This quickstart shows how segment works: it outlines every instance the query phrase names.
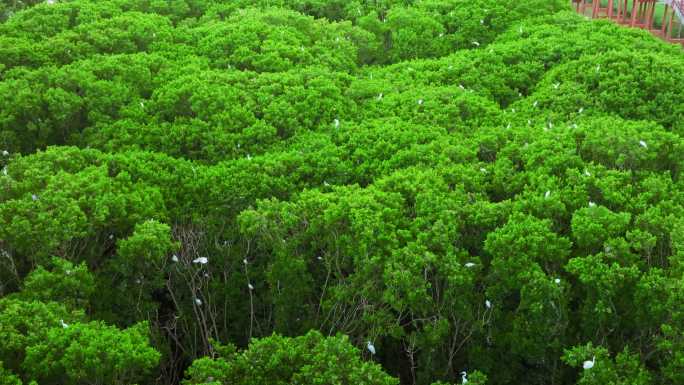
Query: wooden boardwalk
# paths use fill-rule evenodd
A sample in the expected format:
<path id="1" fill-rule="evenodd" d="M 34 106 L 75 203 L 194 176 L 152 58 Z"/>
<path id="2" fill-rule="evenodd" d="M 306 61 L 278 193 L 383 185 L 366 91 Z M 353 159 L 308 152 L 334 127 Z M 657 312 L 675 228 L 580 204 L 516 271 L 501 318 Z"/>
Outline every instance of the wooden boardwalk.
<path id="1" fill-rule="evenodd" d="M 607 0 L 607 6 L 603 7 L 600 0 L 572 0 L 575 9 L 581 14 L 595 18 L 606 18 L 614 21 L 619 24 L 634 28 L 639 28 L 647 30 L 653 34 L 671 43 L 680 44 L 684 47 L 684 36 L 682 36 L 682 24 L 684 24 L 684 0 Z M 656 19 L 656 6 L 665 7 L 662 15 Z"/>

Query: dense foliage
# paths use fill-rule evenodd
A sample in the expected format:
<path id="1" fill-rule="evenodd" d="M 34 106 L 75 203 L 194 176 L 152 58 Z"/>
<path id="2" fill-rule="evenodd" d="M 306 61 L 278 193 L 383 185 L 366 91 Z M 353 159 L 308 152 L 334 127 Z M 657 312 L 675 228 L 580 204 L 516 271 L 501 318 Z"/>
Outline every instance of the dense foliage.
<path id="1" fill-rule="evenodd" d="M 0 2 L 0 379 L 0 384 L 436 384 L 461 383 L 464 370 L 469 384 L 675 385 L 684 383 L 684 53 L 646 33 L 575 15 L 566 0 L 235 0 L 77 0 L 48 2 Z"/>

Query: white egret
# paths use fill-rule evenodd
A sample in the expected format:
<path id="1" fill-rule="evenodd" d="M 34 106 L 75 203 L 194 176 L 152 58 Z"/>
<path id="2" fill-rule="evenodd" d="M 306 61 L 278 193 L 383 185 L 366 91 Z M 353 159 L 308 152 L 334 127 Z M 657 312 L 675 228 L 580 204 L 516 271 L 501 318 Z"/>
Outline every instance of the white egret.
<path id="1" fill-rule="evenodd" d="M 560 87 L 560 83 L 556 83 L 553 85 L 554 89 L 558 89 Z"/>
<path id="2" fill-rule="evenodd" d="M 549 198 L 551 194 L 550 190 L 547 190 L 544 197 L 546 198 L 544 199 L 548 199 Z"/>
<path id="3" fill-rule="evenodd" d="M 590 201 L 589 203 L 589 207 L 593 207 L 592 208 L 596 206 L 596 204 L 594 202 Z"/>
<path id="4" fill-rule="evenodd" d="M 557 278 L 553 281 L 557 284 L 560 284 L 561 281 L 560 278 Z"/>
<path id="5" fill-rule="evenodd" d="M 485 301 L 485 305 L 487 309 L 491 309 L 492 305 L 491 303 L 488 299 L 486 300 Z"/>
<path id="6" fill-rule="evenodd" d="M 8 171 L 6 165 L 4 168 L 3 166 L 2 172 L 4 176 L 7 176 L 8 175 Z"/>
<path id="7" fill-rule="evenodd" d="M 247 160 L 251 160 L 252 159 L 251 154 L 247 154 L 247 157 L 246 155 Z"/>
<path id="8" fill-rule="evenodd" d="M 371 341 L 368 341 L 367 344 L 367 348 L 369 352 L 373 355 L 377 354 L 376 353 L 376 350 L 374 346 Z"/>
<path id="9" fill-rule="evenodd" d="M 379 93 L 378 97 L 377 95 L 377 100 L 382 100 L 383 96 L 383 93 Z"/>
<path id="10" fill-rule="evenodd" d="M 252 284 L 250 283 L 248 283 L 248 288 L 250 291 L 254 290 L 254 288 Z"/>
<path id="11" fill-rule="evenodd" d="M 482 18 L 480 21 L 480 24 L 484 24 L 484 20 Z"/>
<path id="12" fill-rule="evenodd" d="M 574 129 L 577 129 L 578 127 L 578 125 L 574 123 L 570 126 Z"/>
<path id="13" fill-rule="evenodd" d="M 472 44 L 478 47 L 480 46 L 480 43 L 476 41 L 473 41 Z"/>
<path id="14" fill-rule="evenodd" d="M 584 109 L 585 108 L 581 107 L 578 109 L 578 112 L 579 114 L 583 113 Z"/>
<path id="15" fill-rule="evenodd" d="M 141 101 L 140 103 L 140 107 L 144 109 L 144 102 Z"/>
<path id="16" fill-rule="evenodd" d="M 641 140 L 639 142 L 640 146 L 644 147 L 642 148 L 646 148 L 648 147 L 645 141 Z"/>
<path id="17" fill-rule="evenodd" d="M 468 382 L 467 377 L 467 372 L 465 371 L 463 371 L 459 374 L 461 374 L 462 380 L 462 384 L 466 384 Z"/>
<path id="18" fill-rule="evenodd" d="M 323 184 L 325 187 L 329 187 L 331 185 L 326 181 L 324 181 Z"/>
<path id="19" fill-rule="evenodd" d="M 337 119 L 334 119 L 334 126 L 335 128 L 339 128 L 340 124 L 340 123 L 339 119 L 335 118 Z"/>
<path id="20" fill-rule="evenodd" d="M 476 264 L 472 262 L 468 262 L 464 264 L 465 267 L 470 268 L 475 266 Z"/>
<path id="21" fill-rule="evenodd" d="M 197 306 L 201 306 L 202 304 L 202 303 L 201 299 L 197 298 L 195 298 L 194 301 Z"/>
<path id="22" fill-rule="evenodd" d="M 113 240 L 114 236 L 113 234 L 110 234 L 108 238 L 111 240 Z"/>
<path id="23" fill-rule="evenodd" d="M 3 156 L 9 156 L 9 152 L 7 150 L 3 150 L 2 153 Z"/>
<path id="24" fill-rule="evenodd" d="M 538 101 L 534 101 L 533 106 L 533 107 L 537 107 L 538 105 Z"/>
<path id="25" fill-rule="evenodd" d="M 480 168 L 480 172 L 484 174 L 486 174 L 489 172 L 484 168 Z"/>
<path id="26" fill-rule="evenodd" d="M 248 264 L 248 260 L 245 258 L 244 260 L 243 258 L 243 262 L 246 266 Z"/>
<path id="27" fill-rule="evenodd" d="M 179 259 L 177 255 L 175 253 L 172 257 L 172 261 L 175 262 L 179 262 Z"/>
<path id="28" fill-rule="evenodd" d="M 65 329 L 69 327 L 70 326 L 66 323 L 65 323 L 63 319 L 60 319 L 60 323 L 63 329 L 64 327 Z"/>
<path id="29" fill-rule="evenodd" d="M 511 111 L 513 113 L 517 112 L 516 111 L 515 108 L 512 108 Z"/>
<path id="30" fill-rule="evenodd" d="M 591 176 L 591 174 L 586 168 L 584 171 L 584 175 L 587 176 Z"/>
<path id="31" fill-rule="evenodd" d="M 587 370 L 593 368 L 595 363 L 595 356 L 593 356 L 591 361 L 587 361 L 589 360 L 583 362 L 583 369 Z"/>
<path id="32" fill-rule="evenodd" d="M 597 74 L 600 70 L 600 66 L 601 67 L 599 63 L 596 68 L 596 69 Z"/>
<path id="33" fill-rule="evenodd" d="M 506 128 L 509 129 L 511 128 L 511 123 L 508 123 Z"/>
<path id="34" fill-rule="evenodd" d="M 203 265 L 208 263 L 208 258 L 204 257 L 200 257 L 193 260 L 193 263 L 198 263 Z"/>
<path id="35" fill-rule="evenodd" d="M 465 90 L 465 87 L 461 84 L 459 84 L 459 88 L 463 90 Z"/>
<path id="36" fill-rule="evenodd" d="M 37 195 L 36 194 L 32 194 L 32 196 L 31 196 L 33 201 L 37 201 L 39 199 Z"/>
<path id="37" fill-rule="evenodd" d="M 424 99 L 420 99 L 417 101 L 418 105 L 422 105 L 424 101 L 422 100 Z"/>

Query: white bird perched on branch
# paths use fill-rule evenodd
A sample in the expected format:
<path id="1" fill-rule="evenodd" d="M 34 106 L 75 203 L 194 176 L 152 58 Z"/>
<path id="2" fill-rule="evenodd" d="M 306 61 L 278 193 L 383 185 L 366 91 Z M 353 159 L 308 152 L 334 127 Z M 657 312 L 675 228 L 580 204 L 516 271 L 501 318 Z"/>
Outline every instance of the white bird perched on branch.
<path id="1" fill-rule="evenodd" d="M 194 301 L 197 306 L 201 306 L 202 304 L 202 303 L 201 299 L 197 298 L 195 298 Z"/>
<path id="2" fill-rule="evenodd" d="M 179 259 L 177 255 L 175 253 L 172 257 L 172 261 L 175 262 L 179 262 Z"/>
<path id="3" fill-rule="evenodd" d="M 639 142 L 640 146 L 644 147 L 642 148 L 646 148 L 648 147 L 645 141 L 641 140 Z"/>
<path id="4" fill-rule="evenodd" d="M 369 352 L 373 355 L 377 354 L 376 353 L 376 350 L 374 346 L 371 341 L 368 341 L 367 344 L 367 348 Z"/>
<path id="5" fill-rule="evenodd" d="M 70 326 L 66 323 L 65 323 L 63 319 L 60 319 L 60 323 L 63 329 L 64 327 L 65 329 L 69 327 Z"/>
<path id="6" fill-rule="evenodd" d="M 200 257 L 193 260 L 193 263 L 198 263 L 203 265 L 208 263 L 208 258 L 204 257 Z"/>
<path id="7" fill-rule="evenodd" d="M 485 305 L 487 309 L 491 309 L 492 305 L 490 301 L 488 299 L 485 301 Z"/>
<path id="8" fill-rule="evenodd" d="M 254 290 L 254 288 L 252 284 L 250 283 L 248 283 L 248 288 L 250 291 Z"/>

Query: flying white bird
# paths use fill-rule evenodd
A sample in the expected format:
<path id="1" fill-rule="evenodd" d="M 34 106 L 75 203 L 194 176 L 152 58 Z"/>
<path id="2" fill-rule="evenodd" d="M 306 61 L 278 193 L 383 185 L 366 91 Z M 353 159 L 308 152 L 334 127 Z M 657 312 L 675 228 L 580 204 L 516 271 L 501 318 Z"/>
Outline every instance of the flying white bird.
<path id="1" fill-rule="evenodd" d="M 193 263 L 206 264 L 208 263 L 208 258 L 204 257 L 200 257 L 193 260 Z"/>
<path id="2" fill-rule="evenodd" d="M 463 371 L 459 374 L 461 374 L 462 380 L 462 384 L 466 384 L 468 382 L 467 377 L 467 372 L 465 371 Z"/>
<path id="3" fill-rule="evenodd" d="M 368 341 L 367 344 L 367 348 L 369 352 L 373 355 L 377 354 L 376 353 L 376 350 L 374 346 L 371 342 L 372 341 Z"/>
<path id="4" fill-rule="evenodd" d="M 593 356 L 591 361 L 587 361 L 589 360 L 583 362 L 583 369 L 587 370 L 593 368 L 595 363 L 595 356 Z"/>
<path id="5" fill-rule="evenodd" d="M 648 147 L 645 141 L 641 140 L 639 142 L 640 146 L 644 147 L 642 148 L 646 148 Z"/>
<path id="6" fill-rule="evenodd" d="M 488 299 L 485 301 L 485 305 L 487 309 L 491 309 L 492 305 L 490 301 Z"/>
<path id="7" fill-rule="evenodd" d="M 65 323 L 63 319 L 60 319 L 60 323 L 63 329 L 64 327 L 65 329 L 69 327 L 70 326 L 66 323 Z"/>
<path id="8" fill-rule="evenodd" d="M 174 254 L 172 257 L 172 261 L 175 262 L 179 262 L 179 257 L 178 259 L 177 255 Z"/>

